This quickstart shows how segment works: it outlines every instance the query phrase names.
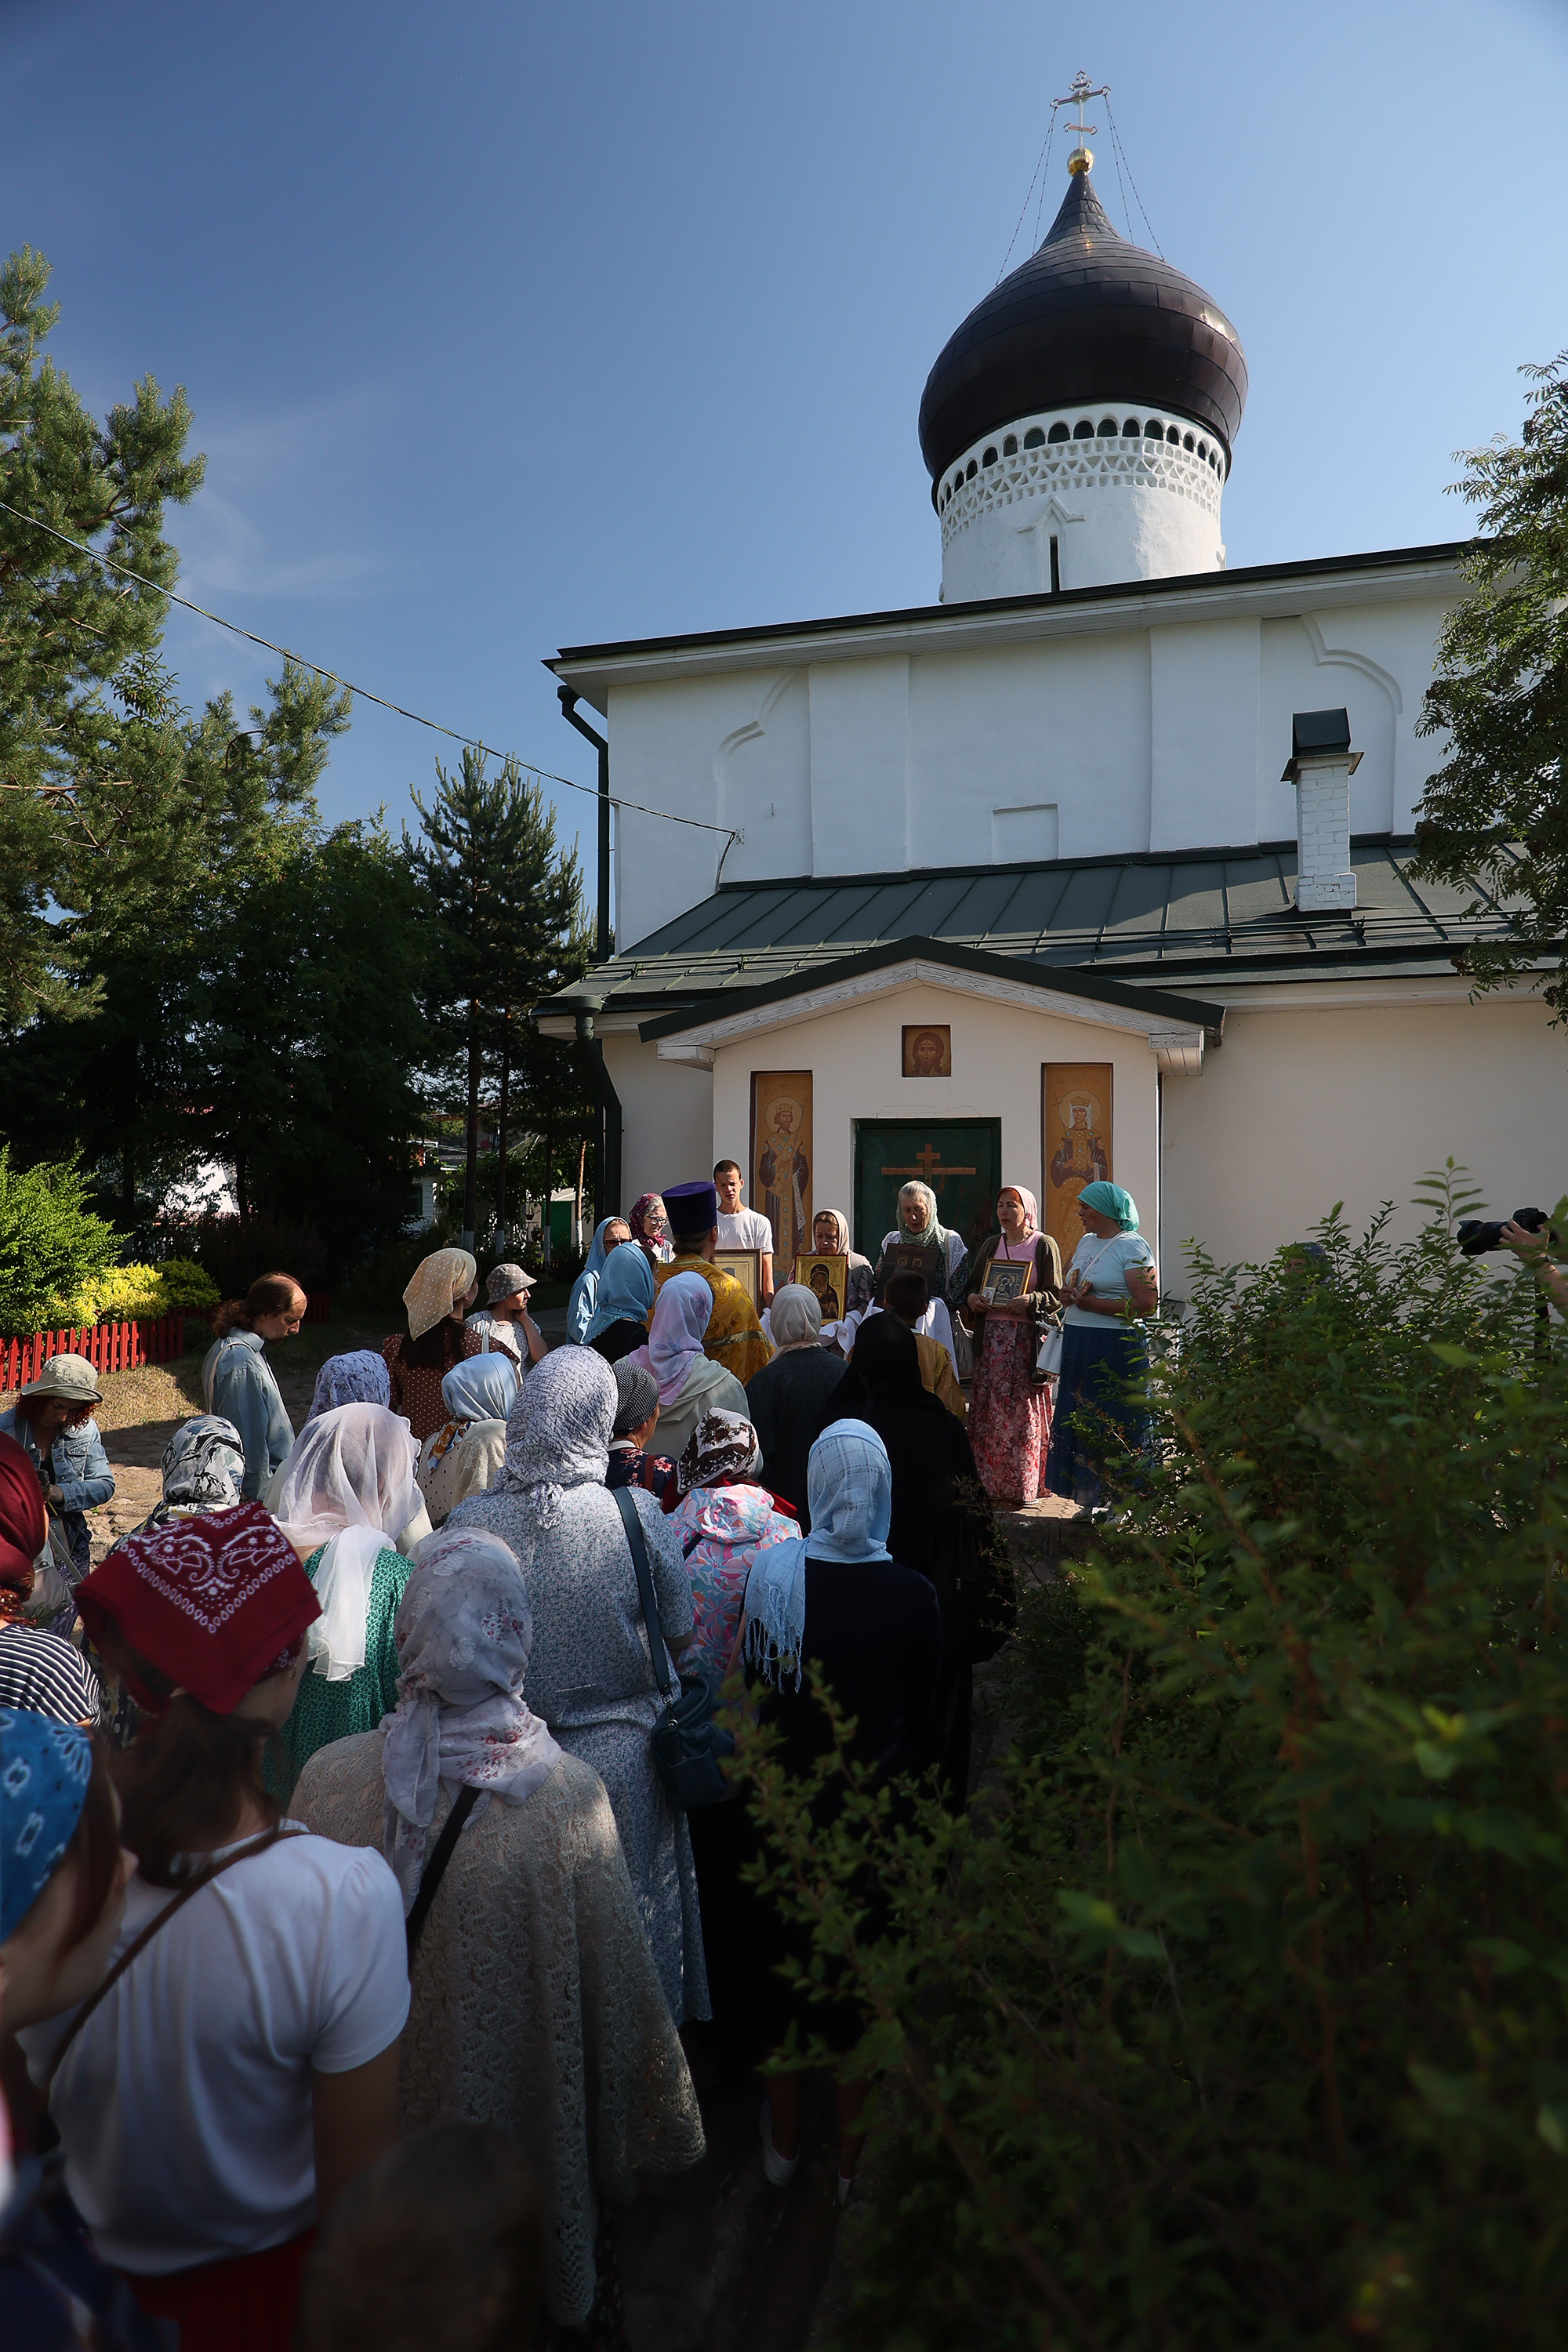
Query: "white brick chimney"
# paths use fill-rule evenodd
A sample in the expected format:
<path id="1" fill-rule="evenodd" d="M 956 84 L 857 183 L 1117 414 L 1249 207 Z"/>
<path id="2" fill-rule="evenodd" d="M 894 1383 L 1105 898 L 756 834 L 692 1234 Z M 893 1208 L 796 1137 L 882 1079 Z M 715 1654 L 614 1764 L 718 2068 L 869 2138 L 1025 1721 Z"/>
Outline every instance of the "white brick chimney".
<path id="1" fill-rule="evenodd" d="M 1294 714 L 1292 755 L 1281 778 L 1296 785 L 1298 869 L 1296 905 L 1303 913 L 1351 912 L 1356 902 L 1355 877 L 1351 868 L 1349 781 L 1363 755 L 1352 751 L 1348 710 L 1340 709 Z"/>

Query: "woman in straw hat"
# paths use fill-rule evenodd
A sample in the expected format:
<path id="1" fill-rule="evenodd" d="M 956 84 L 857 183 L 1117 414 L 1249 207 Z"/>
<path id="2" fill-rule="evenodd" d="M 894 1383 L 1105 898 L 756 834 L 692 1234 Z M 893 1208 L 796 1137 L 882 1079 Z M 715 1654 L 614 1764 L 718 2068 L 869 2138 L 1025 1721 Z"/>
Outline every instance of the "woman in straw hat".
<path id="1" fill-rule="evenodd" d="M 0 1432 L 20 1443 L 37 1475 L 48 1507 L 59 1519 L 78 1580 L 87 1572 L 90 1558 L 90 1539 L 84 1513 L 109 1502 L 116 1488 L 92 1410 L 101 1400 L 95 1371 L 84 1356 L 63 1352 L 49 1360 L 39 1377 L 23 1387 L 17 1403 L 0 1418 Z"/>

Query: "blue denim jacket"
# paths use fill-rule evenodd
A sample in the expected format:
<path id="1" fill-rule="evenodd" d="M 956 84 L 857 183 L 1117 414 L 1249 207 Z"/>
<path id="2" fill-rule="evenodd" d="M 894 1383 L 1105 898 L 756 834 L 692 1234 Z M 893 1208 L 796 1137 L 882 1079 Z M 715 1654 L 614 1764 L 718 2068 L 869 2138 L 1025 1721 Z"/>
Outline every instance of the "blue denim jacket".
<path id="1" fill-rule="evenodd" d="M 61 1486 L 62 1499 L 58 1507 L 62 1514 L 79 1514 L 109 1502 L 115 1491 L 115 1483 L 95 1420 L 89 1417 L 77 1428 L 59 1431 L 52 1440 L 53 1483 Z M 22 1445 L 33 1465 L 40 1463 L 39 1448 L 29 1423 L 14 1409 L 0 1417 L 0 1433 L 13 1437 Z"/>
<path id="2" fill-rule="evenodd" d="M 207 1411 L 229 1421 L 240 1433 L 247 1465 L 241 1490 L 246 1500 L 258 1499 L 292 1448 L 295 1435 L 272 1372 L 263 1358 L 263 1339 L 256 1333 L 237 1327 L 215 1344 L 204 1360 L 202 1379 Z"/>

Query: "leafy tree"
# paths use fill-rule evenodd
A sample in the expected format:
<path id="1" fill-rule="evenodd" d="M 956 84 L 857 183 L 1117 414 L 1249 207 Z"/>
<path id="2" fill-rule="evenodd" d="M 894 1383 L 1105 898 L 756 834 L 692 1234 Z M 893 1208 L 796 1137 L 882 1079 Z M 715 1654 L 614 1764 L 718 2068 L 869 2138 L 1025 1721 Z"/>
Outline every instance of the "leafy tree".
<path id="1" fill-rule="evenodd" d="M 149 656 L 118 687 L 124 715 L 101 707 L 78 727 L 73 793 L 78 822 L 101 845 L 78 870 L 56 928 L 70 954 L 62 999 L 0 1047 L 7 1129 L 26 1151 L 57 1149 L 63 1124 L 91 1166 L 119 1165 L 118 1219 L 128 1233 L 145 1223 L 168 1185 L 213 1149 L 188 1097 L 198 941 L 247 879 L 275 879 L 319 834 L 313 791 L 332 738 L 347 726 L 348 696 L 289 662 L 243 731 L 226 694 L 194 719 L 179 708 L 170 676 Z"/>
<path id="2" fill-rule="evenodd" d="M 181 1108 L 205 1150 L 234 1164 L 241 1218 L 309 1213 L 342 1260 L 395 1233 L 410 1214 L 410 1150 L 421 1110 L 413 1078 L 426 1056 L 427 1036 L 422 1009 L 426 943 L 406 862 L 378 824 L 354 822 L 299 843 L 273 871 L 249 875 L 201 902 L 195 924 Z"/>
<path id="3" fill-rule="evenodd" d="M 1455 1251 L 1447 1206 L 1405 1250 L 1325 1223 L 1319 1261 L 1298 1250 L 1244 1271 L 1197 1261 L 1181 1348 L 1154 1381 L 1158 1458 L 1111 1463 L 1115 1512 L 1087 1566 L 1038 1594 L 1005 1704 L 1022 1739 L 994 1790 L 957 1821 L 926 1800 L 905 1828 L 887 1792 L 859 1787 L 826 1836 L 763 1745 L 752 1764 L 770 1843 L 763 1873 L 814 1930 L 819 2000 L 858 1996 L 871 2025 L 847 2071 L 886 2070 L 853 2290 L 850 2339 L 905 2347 L 1163 2346 L 1224 2352 L 1370 2342 L 1399 2352 L 1556 2347 L 1568 2323 L 1568 1831 L 1563 1806 L 1568 1640 L 1562 1572 L 1568 1367 L 1537 1351 L 1531 1280 L 1499 1285 Z M 879 1946 L 861 1942 L 867 1868 L 876 1868 L 900 1931 Z"/>
<path id="4" fill-rule="evenodd" d="M 1521 438 L 1469 452 L 1458 490 L 1479 508 L 1483 536 L 1469 550 L 1464 569 L 1473 591 L 1447 615 L 1439 642 L 1436 674 L 1426 698 L 1417 732 L 1448 738 L 1448 756 L 1426 785 L 1417 826 L 1418 875 L 1488 894 L 1470 911 L 1499 903 L 1509 914 L 1506 932 L 1466 948 L 1465 968 L 1482 990 L 1549 966 L 1553 977 L 1544 992 L 1557 1024 L 1568 1024 L 1563 976 L 1568 947 L 1568 352 L 1549 365 L 1522 371 L 1532 382 Z"/>
<path id="5" fill-rule="evenodd" d="M 86 1012 L 91 996 L 64 987 L 70 940 L 47 919 L 51 901 L 71 904 L 85 868 L 111 851 L 118 825 L 132 821 L 134 795 L 81 805 L 78 784 L 99 772 L 93 755 L 108 719 L 103 690 L 123 677 L 134 693 L 135 665 L 154 655 L 177 565 L 174 551 L 161 535 L 164 503 L 188 500 L 201 481 L 204 460 L 184 455 L 191 415 L 182 390 L 164 402 L 151 376 L 100 425 L 41 349 L 58 315 L 43 299 L 50 272 L 43 257 L 24 247 L 0 271 L 0 1020 L 19 1020 L 42 1004 L 63 1013 Z M 31 517 L 103 551 L 155 584 L 145 587 L 113 574 L 19 516 Z"/>

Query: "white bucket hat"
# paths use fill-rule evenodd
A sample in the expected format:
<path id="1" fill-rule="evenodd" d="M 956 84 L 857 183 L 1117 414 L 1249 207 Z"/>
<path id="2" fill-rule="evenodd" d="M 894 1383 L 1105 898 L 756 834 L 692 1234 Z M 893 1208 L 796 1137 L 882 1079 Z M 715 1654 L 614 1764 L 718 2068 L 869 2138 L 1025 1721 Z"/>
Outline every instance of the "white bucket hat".
<path id="1" fill-rule="evenodd" d="M 22 1397 L 50 1397 L 69 1402 L 74 1407 L 102 1401 L 94 1368 L 83 1355 L 65 1351 L 49 1359 L 40 1375 L 21 1389 Z"/>

